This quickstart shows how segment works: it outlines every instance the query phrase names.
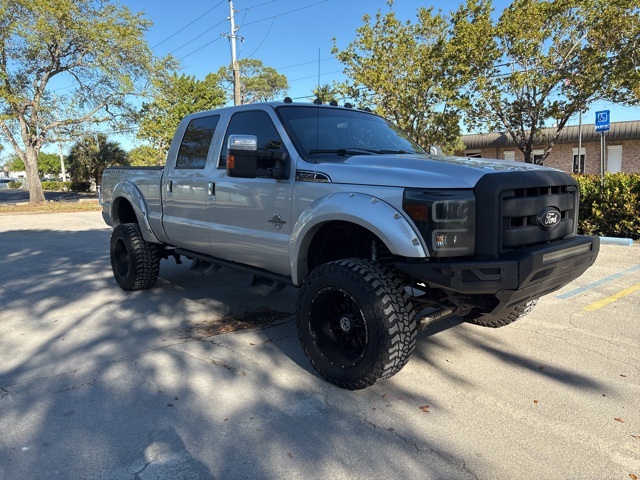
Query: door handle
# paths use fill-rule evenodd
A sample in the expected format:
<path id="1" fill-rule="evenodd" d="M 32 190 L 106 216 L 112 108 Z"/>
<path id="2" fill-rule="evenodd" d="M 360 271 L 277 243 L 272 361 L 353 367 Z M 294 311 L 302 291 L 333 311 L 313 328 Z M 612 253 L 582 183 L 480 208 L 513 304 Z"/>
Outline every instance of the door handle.
<path id="1" fill-rule="evenodd" d="M 169 180 L 166 185 L 166 191 L 169 193 L 173 192 L 172 191 L 172 186 L 173 182 L 170 180 Z"/>
<path id="2" fill-rule="evenodd" d="M 208 195 L 212 197 L 215 197 L 215 182 L 209 182 L 208 185 Z"/>

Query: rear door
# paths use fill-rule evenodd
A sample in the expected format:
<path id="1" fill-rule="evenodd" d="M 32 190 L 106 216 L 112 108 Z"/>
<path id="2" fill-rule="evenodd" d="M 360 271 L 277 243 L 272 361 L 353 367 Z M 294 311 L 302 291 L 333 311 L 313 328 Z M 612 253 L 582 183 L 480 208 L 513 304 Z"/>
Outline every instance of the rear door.
<path id="1" fill-rule="evenodd" d="M 214 174 L 216 170 L 212 157 L 211 146 L 216 134 L 216 128 L 220 119 L 220 115 L 204 114 L 193 118 L 188 122 L 179 146 L 175 162 L 167 167 L 163 180 L 163 223 L 165 232 L 171 244 L 204 253 L 209 253 L 210 245 L 208 238 L 208 232 L 211 228 L 210 208 L 215 194 Z"/>

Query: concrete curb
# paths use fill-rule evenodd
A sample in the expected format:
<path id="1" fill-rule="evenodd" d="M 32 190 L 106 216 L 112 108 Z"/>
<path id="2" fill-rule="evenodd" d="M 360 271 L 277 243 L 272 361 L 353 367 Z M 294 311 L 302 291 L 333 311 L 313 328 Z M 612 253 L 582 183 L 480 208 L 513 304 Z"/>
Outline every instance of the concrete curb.
<path id="1" fill-rule="evenodd" d="M 633 244 L 633 240 L 628 238 L 603 237 L 599 237 L 602 244 L 607 244 L 623 246 L 632 246 Z"/>

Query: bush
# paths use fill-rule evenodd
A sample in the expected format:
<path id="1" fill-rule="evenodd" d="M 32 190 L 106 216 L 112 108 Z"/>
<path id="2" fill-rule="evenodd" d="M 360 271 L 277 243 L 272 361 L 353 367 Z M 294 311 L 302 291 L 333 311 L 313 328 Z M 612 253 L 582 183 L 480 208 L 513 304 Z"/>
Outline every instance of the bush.
<path id="1" fill-rule="evenodd" d="M 581 197 L 578 230 L 580 234 L 640 239 L 640 174 L 630 174 L 619 173 L 615 174 L 605 174 L 603 189 L 599 175 L 578 175 L 574 176 L 579 184 Z"/>
<path id="2" fill-rule="evenodd" d="M 22 183 L 18 181 L 12 181 L 8 183 L 9 188 L 15 189 L 18 189 L 22 187 Z"/>
<path id="3" fill-rule="evenodd" d="M 75 181 L 70 183 L 70 190 L 76 192 L 89 192 L 91 187 L 91 183 L 89 182 Z"/>
<path id="4" fill-rule="evenodd" d="M 61 191 L 65 190 L 65 184 L 67 184 L 70 182 L 50 181 L 44 181 L 43 180 L 42 185 L 43 190 L 48 191 Z"/>

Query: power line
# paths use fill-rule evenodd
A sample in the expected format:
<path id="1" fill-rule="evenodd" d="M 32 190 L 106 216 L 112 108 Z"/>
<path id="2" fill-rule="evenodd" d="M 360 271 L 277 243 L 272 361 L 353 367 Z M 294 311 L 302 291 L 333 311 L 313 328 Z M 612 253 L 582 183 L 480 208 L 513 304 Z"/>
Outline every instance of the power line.
<path id="1" fill-rule="evenodd" d="M 155 48 L 180 33 L 193 24 L 199 20 L 212 11 L 220 5 L 226 1 L 222 0 L 221 1 L 208 10 L 192 21 L 180 29 L 154 45 L 150 48 Z"/>
<path id="2" fill-rule="evenodd" d="M 197 36 L 188 41 L 170 52 L 172 54 L 186 46 L 192 43 L 196 40 L 203 36 L 223 23 L 226 22 L 226 19 L 219 22 L 213 26 L 203 32 Z"/>
<path id="3" fill-rule="evenodd" d="M 237 12 L 246 11 L 262 6 L 271 3 L 273 3 L 277 0 L 270 0 L 265 2 L 264 2 L 253 6 L 238 10 L 237 11 Z"/>
<path id="4" fill-rule="evenodd" d="M 292 82 L 293 82 L 301 80 L 304 80 L 312 78 L 316 78 L 318 77 L 317 73 L 316 75 L 314 75 L 303 77 L 298 78 L 290 80 L 287 81 Z M 342 70 L 337 70 L 335 71 L 321 73 L 321 76 L 324 76 L 337 73 L 342 73 Z"/>
<path id="5" fill-rule="evenodd" d="M 183 60 L 188 57 L 203 49 L 208 46 L 217 41 L 221 39 L 222 37 L 220 36 L 196 49 L 184 56 L 179 58 L 179 60 Z"/>
<path id="6" fill-rule="evenodd" d="M 307 65 L 312 64 L 317 64 L 319 60 L 315 60 L 313 61 L 312 61 L 290 65 L 284 67 L 280 67 L 275 70 L 281 70 L 295 67 Z M 321 59 L 320 62 L 326 61 L 335 59 L 333 58 L 335 57 L 326 57 L 328 58 Z"/>
<path id="7" fill-rule="evenodd" d="M 314 3 L 310 4 L 288 11 L 272 16 L 246 23 L 239 26 L 241 27 L 245 26 L 250 25 L 264 21 L 286 15 L 323 3 L 324 3 L 328 0 L 321 0 Z"/>
<path id="8" fill-rule="evenodd" d="M 264 37 L 257 47 L 248 55 L 248 58 L 251 58 L 262 46 L 268 37 L 273 27 L 276 20 L 276 17 L 274 17 L 271 24 Z"/>

